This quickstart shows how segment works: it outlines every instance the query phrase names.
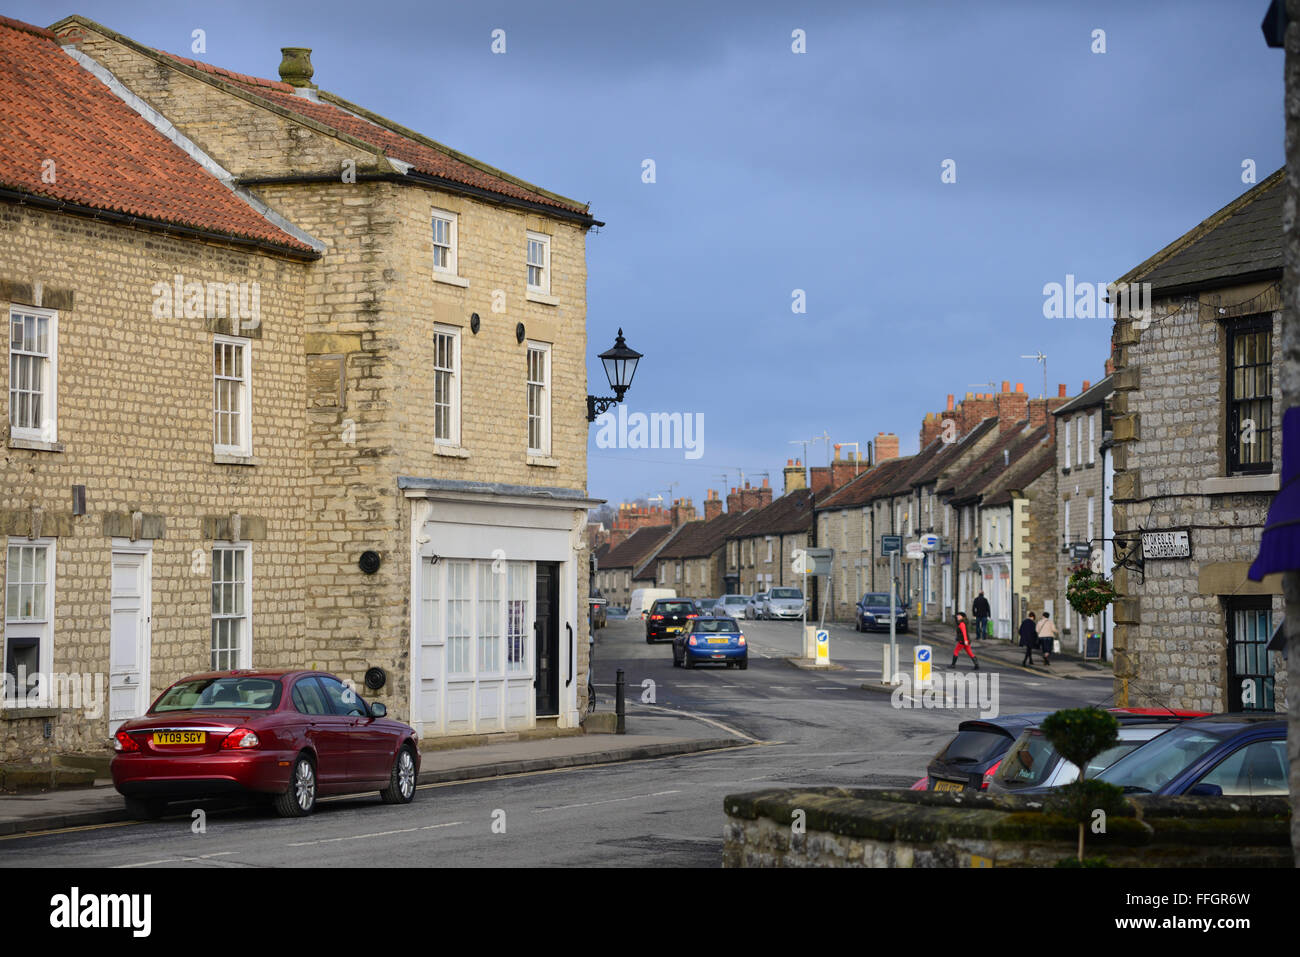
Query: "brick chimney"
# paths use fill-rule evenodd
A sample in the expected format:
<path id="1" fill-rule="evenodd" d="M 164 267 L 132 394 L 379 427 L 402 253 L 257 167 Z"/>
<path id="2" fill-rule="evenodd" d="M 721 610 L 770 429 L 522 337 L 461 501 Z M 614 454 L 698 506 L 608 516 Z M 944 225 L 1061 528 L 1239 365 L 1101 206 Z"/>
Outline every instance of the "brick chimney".
<path id="1" fill-rule="evenodd" d="M 1049 413 L 1064 404 L 1070 399 L 1061 393 L 1060 396 L 1030 400 L 1029 407 L 1029 423 L 1031 428 L 1037 428 L 1045 424 L 1049 426 L 1049 434 L 1055 440 L 1056 417 Z"/>
<path id="2" fill-rule="evenodd" d="M 747 508 L 761 508 L 771 504 L 773 497 L 773 492 L 768 479 L 764 478 L 760 487 L 751 487 L 746 483 L 745 503 Z"/>
<path id="3" fill-rule="evenodd" d="M 1090 388 L 1091 384 L 1089 380 L 1083 380 L 1082 384 L 1081 393 L 1086 392 Z"/>
<path id="4" fill-rule="evenodd" d="M 837 444 L 834 448 L 834 459 L 832 463 L 831 484 L 832 488 L 838 488 L 850 481 L 863 470 L 863 466 L 856 454 L 852 454 L 847 458 L 841 458 L 840 452 L 841 446 Z"/>
<path id="5" fill-rule="evenodd" d="M 937 413 L 930 412 L 925 414 L 920 433 L 920 448 L 924 449 L 932 442 L 941 437 L 943 430 L 943 417 Z"/>
<path id="6" fill-rule="evenodd" d="M 996 398 L 996 403 L 999 433 L 1002 434 L 1013 429 L 1028 417 L 1028 397 L 1024 390 L 1024 383 L 1017 383 L 1016 390 L 1012 393 L 1009 381 L 1002 381 L 1002 391 Z"/>
<path id="7" fill-rule="evenodd" d="M 1058 384 L 1058 397 L 1063 398 L 1067 397 L 1067 389 L 1066 385 L 1062 383 L 1063 384 Z"/>
<path id="8" fill-rule="evenodd" d="M 788 459 L 787 464 L 783 471 L 784 482 L 783 486 L 784 494 L 807 487 L 807 478 L 801 459 Z"/>
<path id="9" fill-rule="evenodd" d="M 881 463 L 885 461 L 899 457 L 899 439 L 895 433 L 878 432 L 874 443 L 876 463 Z"/>
<path id="10" fill-rule="evenodd" d="M 741 512 L 745 510 L 742 504 L 742 498 L 737 487 L 732 487 L 726 499 L 726 509 L 728 513 Z"/>
<path id="11" fill-rule="evenodd" d="M 675 529 L 688 522 L 696 520 L 697 515 L 691 499 L 687 498 L 673 500 L 670 516 L 670 524 Z"/>
<path id="12" fill-rule="evenodd" d="M 994 394 L 975 394 L 967 391 L 964 399 L 954 409 L 954 417 L 959 435 L 965 435 L 986 418 L 998 416 L 998 407 Z"/>
<path id="13" fill-rule="evenodd" d="M 723 512 L 723 503 L 716 490 L 710 489 L 707 490 L 706 499 L 704 503 L 704 520 L 710 521 L 720 516 Z"/>
<path id="14" fill-rule="evenodd" d="M 830 488 L 832 480 L 832 473 L 831 466 L 814 466 L 809 469 L 810 477 L 810 487 L 815 494 L 819 494 Z"/>

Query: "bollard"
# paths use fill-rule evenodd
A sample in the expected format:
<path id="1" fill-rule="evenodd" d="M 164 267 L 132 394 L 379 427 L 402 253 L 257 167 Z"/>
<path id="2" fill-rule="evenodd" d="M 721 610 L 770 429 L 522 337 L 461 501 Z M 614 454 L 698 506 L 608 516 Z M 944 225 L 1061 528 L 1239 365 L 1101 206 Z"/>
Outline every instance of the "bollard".
<path id="1" fill-rule="evenodd" d="M 625 734 L 625 679 L 623 669 L 619 668 L 616 673 L 616 734 Z"/>

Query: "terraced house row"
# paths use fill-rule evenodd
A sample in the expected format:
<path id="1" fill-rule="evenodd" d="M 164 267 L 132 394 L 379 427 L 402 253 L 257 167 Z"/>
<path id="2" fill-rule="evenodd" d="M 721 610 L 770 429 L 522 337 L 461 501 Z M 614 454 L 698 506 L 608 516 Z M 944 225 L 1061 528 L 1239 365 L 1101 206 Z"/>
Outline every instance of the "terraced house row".
<path id="1" fill-rule="evenodd" d="M 183 674 L 217 668 L 307 666 L 335 671 L 428 736 L 578 723 L 587 657 L 586 448 L 585 234 L 596 222 L 588 207 L 487 166 L 315 86 L 308 51 L 285 48 L 277 80 L 245 76 L 152 49 L 80 16 L 44 28 L 0 20 L 0 225 L 0 294 L 9 330 L 0 409 L 5 430 L 2 498 L 5 698 L 0 715 L 0 760 L 103 748 L 119 720 L 141 711 L 156 692 Z M 104 713 L 66 706 L 43 675 L 107 674 Z"/>

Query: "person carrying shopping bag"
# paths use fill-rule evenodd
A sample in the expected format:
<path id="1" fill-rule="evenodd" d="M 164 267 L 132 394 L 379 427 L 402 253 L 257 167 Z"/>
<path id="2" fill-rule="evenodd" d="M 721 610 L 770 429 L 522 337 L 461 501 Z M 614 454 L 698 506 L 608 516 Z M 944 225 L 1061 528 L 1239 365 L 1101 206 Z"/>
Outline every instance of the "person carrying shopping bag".
<path id="1" fill-rule="evenodd" d="M 1057 634 L 1054 623 L 1050 619 L 1050 613 L 1045 611 L 1037 627 L 1037 633 L 1044 660 L 1045 665 L 1050 667 L 1050 655 L 1054 649 L 1054 645 Z"/>

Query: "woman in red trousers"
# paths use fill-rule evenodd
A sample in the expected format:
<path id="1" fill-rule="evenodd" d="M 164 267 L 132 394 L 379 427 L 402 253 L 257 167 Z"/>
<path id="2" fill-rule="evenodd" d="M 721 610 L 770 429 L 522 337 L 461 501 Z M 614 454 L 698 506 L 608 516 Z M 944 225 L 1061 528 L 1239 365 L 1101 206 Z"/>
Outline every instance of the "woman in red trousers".
<path id="1" fill-rule="evenodd" d="M 959 655 L 963 650 L 969 655 L 974 665 L 974 670 L 979 670 L 979 665 L 971 646 L 966 619 L 964 612 L 958 612 L 956 622 L 956 646 L 953 653 L 952 668 L 956 667 Z"/>

